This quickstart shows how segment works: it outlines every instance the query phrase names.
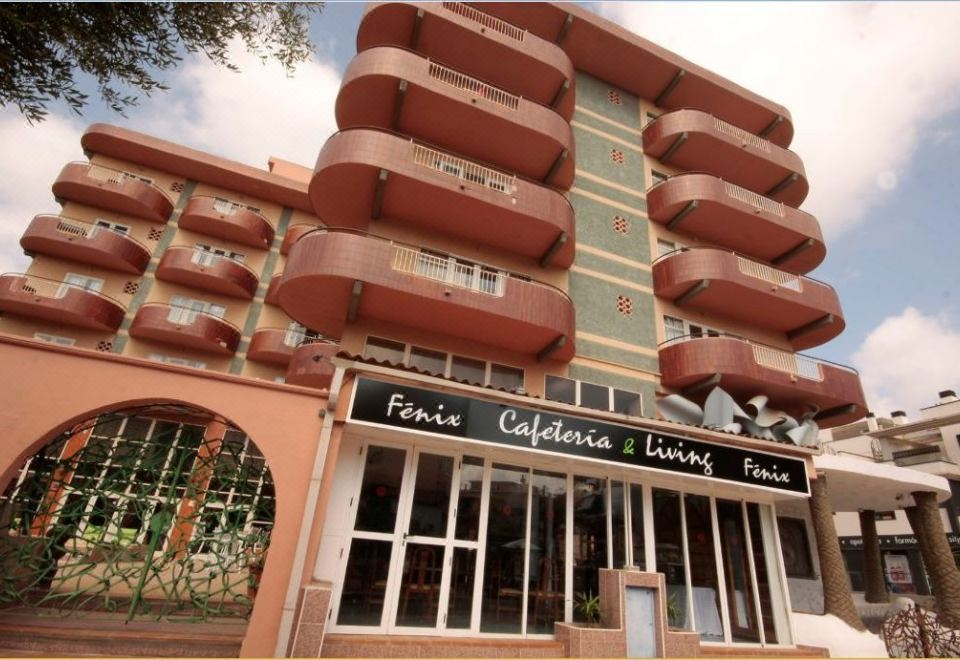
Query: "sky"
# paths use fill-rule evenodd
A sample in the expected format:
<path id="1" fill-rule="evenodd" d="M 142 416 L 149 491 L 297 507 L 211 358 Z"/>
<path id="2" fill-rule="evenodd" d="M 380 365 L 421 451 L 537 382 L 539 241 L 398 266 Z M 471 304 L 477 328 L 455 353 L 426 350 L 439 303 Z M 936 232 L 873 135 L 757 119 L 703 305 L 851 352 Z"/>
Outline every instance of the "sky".
<path id="1" fill-rule="evenodd" d="M 791 148 L 803 159 L 812 191 L 802 208 L 818 216 L 829 252 L 824 263 L 810 275 L 837 288 L 848 327 L 837 339 L 805 353 L 858 369 L 870 409 L 881 415 L 904 409 L 913 420 L 921 407 L 932 405 L 941 389 L 960 390 L 960 186 L 960 3 L 870 2 L 605 2 L 581 4 L 637 33 L 790 109 L 796 132 Z M 162 76 L 171 89 L 144 99 L 123 118 L 95 102 L 79 117 L 57 104 L 46 121 L 30 127 L 13 107 L 0 109 L 0 272 L 22 272 L 29 263 L 16 242 L 34 214 L 58 211 L 49 187 L 65 162 L 84 159 L 79 140 L 85 125 L 102 120 L 264 168 L 269 155 L 312 166 L 326 137 L 336 130 L 332 107 L 343 70 L 355 53 L 355 36 L 364 5 L 330 2 L 310 26 L 317 52 L 289 78 L 277 64 L 266 64 L 238 47 L 233 50 L 239 74 L 189 56 L 180 68 Z"/>

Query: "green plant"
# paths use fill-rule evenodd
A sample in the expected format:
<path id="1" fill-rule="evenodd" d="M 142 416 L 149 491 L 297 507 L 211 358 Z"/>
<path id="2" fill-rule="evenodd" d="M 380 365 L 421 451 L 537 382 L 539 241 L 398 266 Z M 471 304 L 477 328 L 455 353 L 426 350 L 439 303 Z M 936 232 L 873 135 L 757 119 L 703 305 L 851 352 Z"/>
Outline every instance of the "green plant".
<path id="1" fill-rule="evenodd" d="M 667 600 L 667 611 L 668 625 L 672 627 L 682 627 L 683 617 L 683 610 L 679 602 L 678 593 L 671 593 Z"/>
<path id="2" fill-rule="evenodd" d="M 588 594 L 583 592 L 576 594 L 576 610 L 584 619 L 587 623 L 591 624 L 598 623 L 600 619 L 600 600 L 599 595 L 595 596 L 594 596 L 591 590 Z"/>

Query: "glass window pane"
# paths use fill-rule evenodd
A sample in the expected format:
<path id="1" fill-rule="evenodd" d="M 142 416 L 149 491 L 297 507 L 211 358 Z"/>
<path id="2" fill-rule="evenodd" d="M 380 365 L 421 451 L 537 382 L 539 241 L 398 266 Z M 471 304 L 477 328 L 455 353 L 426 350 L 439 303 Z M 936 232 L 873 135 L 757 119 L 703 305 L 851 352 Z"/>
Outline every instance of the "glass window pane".
<path id="1" fill-rule="evenodd" d="M 483 470 L 483 460 L 475 457 L 463 456 L 460 474 L 459 496 L 456 513 L 455 538 L 463 540 L 478 540 L 480 518 Z"/>
<path id="2" fill-rule="evenodd" d="M 446 372 L 446 364 L 447 354 L 442 352 L 434 351 L 422 348 L 412 346 L 408 365 L 431 374 L 444 375 Z"/>
<path id="3" fill-rule="evenodd" d="M 485 632 L 520 633 L 523 607 L 523 585 L 527 511 L 527 494 L 529 477 L 527 468 L 494 464 L 491 476 L 482 606 L 480 630 Z"/>
<path id="4" fill-rule="evenodd" d="M 593 409 L 607 411 L 610 409 L 610 388 L 583 382 L 580 382 L 580 406 Z"/>
<path id="5" fill-rule="evenodd" d="M 452 356 L 451 373 L 452 378 L 460 381 L 464 381 L 478 385 L 483 385 L 485 381 L 486 364 L 484 361 L 458 356 Z"/>
<path id="6" fill-rule="evenodd" d="M 666 575 L 668 622 L 671 627 L 686 629 L 689 627 L 688 602 L 686 584 L 686 565 L 684 553 L 681 522 L 681 500 L 679 492 L 657 489 L 652 491 L 654 522 L 656 565 L 656 571 Z"/>
<path id="7" fill-rule="evenodd" d="M 364 358 L 371 359 L 383 362 L 389 362 L 395 364 L 403 363 L 405 345 L 401 343 L 374 337 L 368 337 L 366 343 L 363 354 Z"/>
<path id="8" fill-rule="evenodd" d="M 509 391 L 515 391 L 523 388 L 524 380 L 524 373 L 523 369 L 497 364 L 491 364 L 491 372 L 489 385 L 494 388 Z"/>
<path id="9" fill-rule="evenodd" d="M 552 634 L 555 621 L 562 621 L 564 617 L 565 582 L 564 577 L 566 517 L 566 475 L 534 471 L 532 479 L 531 533 L 528 585 L 527 622 L 527 633 Z"/>
<path id="10" fill-rule="evenodd" d="M 369 446 L 367 453 L 355 525 L 355 530 L 382 532 L 394 532 L 400 489 L 404 469 L 405 457 L 405 450 L 375 446 Z"/>
<path id="11" fill-rule="evenodd" d="M 771 593 L 770 575 L 767 569 L 767 557 L 764 549 L 763 536 L 758 504 L 753 503 L 747 503 L 747 515 L 756 576 L 761 608 L 761 617 L 766 643 L 778 643 Z"/>
<path id="12" fill-rule="evenodd" d="M 626 532 L 625 509 L 625 491 L 623 482 L 617 481 L 611 481 L 611 505 L 612 541 L 613 568 L 618 569 L 626 567 Z"/>
<path id="13" fill-rule="evenodd" d="M 442 570 L 445 548 L 441 546 L 410 543 L 406 546 L 400 594 L 397 611 L 396 622 L 397 626 L 408 626 L 436 628 Z"/>
<path id="14" fill-rule="evenodd" d="M 451 569 L 450 590 L 446 627 L 450 629 L 457 629 L 470 628 L 471 620 L 477 556 L 477 549 L 455 548 L 453 552 L 453 560 Z"/>
<path id="15" fill-rule="evenodd" d="M 448 456 L 420 453 L 418 462 L 412 508 L 409 524 L 408 533 L 412 536 L 446 537 L 454 459 Z"/>
<path id="16" fill-rule="evenodd" d="M 644 526 L 643 495 L 642 486 L 635 484 L 631 484 L 629 488 L 631 533 L 632 553 L 632 564 L 641 570 L 645 570 L 645 535 Z"/>
<path id="17" fill-rule="evenodd" d="M 561 402 L 573 405 L 576 405 L 576 381 L 567 378 L 550 375 L 545 375 L 545 397 L 549 400 Z"/>
<path id="18" fill-rule="evenodd" d="M 804 519 L 779 517 L 777 521 L 785 568 L 787 577 L 810 579 L 815 578 L 811 557 L 806 525 Z"/>
<path id="19" fill-rule="evenodd" d="M 690 571 L 695 624 L 702 640 L 723 641 L 724 635 L 721 616 L 720 597 L 710 503 L 710 498 L 706 496 L 685 494 L 684 498 Z"/>
<path id="20" fill-rule="evenodd" d="M 723 563 L 732 641 L 760 643 L 760 640 L 752 578 L 749 562 L 750 549 L 747 545 L 742 506 L 740 502 L 716 499 L 721 554 Z"/>
<path id="21" fill-rule="evenodd" d="M 589 477 L 574 477 L 573 510 L 573 590 L 575 600 L 582 594 L 597 596 L 599 592 L 599 568 L 607 568 L 607 537 L 605 479 Z M 583 622 L 582 616 L 575 610 L 574 620 Z"/>
<path id="22" fill-rule="evenodd" d="M 351 544 L 337 619 L 339 625 L 356 625 L 379 626 L 381 622 L 392 543 L 385 541 L 377 541 L 362 539 L 353 539 Z"/>
<path id="23" fill-rule="evenodd" d="M 614 412 L 634 416 L 641 416 L 642 412 L 641 403 L 641 398 L 638 393 L 625 391 L 623 390 L 613 389 L 614 407 Z"/>
<path id="24" fill-rule="evenodd" d="M 684 327 L 684 322 L 680 319 L 674 317 L 664 316 L 663 320 L 664 322 L 665 340 L 668 341 L 682 337 L 686 334 Z"/>

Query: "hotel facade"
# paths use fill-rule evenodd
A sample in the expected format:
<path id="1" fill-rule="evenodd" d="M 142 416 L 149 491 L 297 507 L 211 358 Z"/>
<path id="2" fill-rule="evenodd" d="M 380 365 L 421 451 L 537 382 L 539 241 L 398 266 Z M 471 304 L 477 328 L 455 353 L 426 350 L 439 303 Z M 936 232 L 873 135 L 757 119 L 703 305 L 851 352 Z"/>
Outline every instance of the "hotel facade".
<path id="1" fill-rule="evenodd" d="M 826 653 L 801 646 L 793 612 L 838 612 L 831 578 L 845 576 L 830 512 L 848 503 L 854 512 L 869 480 L 906 479 L 865 508 L 927 507 L 902 492 L 949 496 L 941 481 L 884 475 L 858 483 L 835 464 L 818 471 L 808 430 L 853 423 L 867 412 L 854 370 L 797 353 L 831 340 L 845 325 L 833 288 L 806 275 L 826 256 L 818 220 L 800 208 L 808 188 L 787 110 L 572 4 L 373 3 L 366 8 L 335 105 L 338 131 L 325 142 L 312 169 L 273 158 L 262 170 L 119 127 L 95 123 L 81 138 L 88 161 L 66 164 L 51 188 L 62 209 L 30 220 L 20 243 L 33 259 L 26 273 L 0 275 L 0 353 L 6 442 L 0 445 L 0 563 L 4 568 L 0 628 L 14 644 L 56 652 L 85 644 L 95 652 L 172 654 L 171 634 L 193 655 L 296 656 L 669 656 Z"/>

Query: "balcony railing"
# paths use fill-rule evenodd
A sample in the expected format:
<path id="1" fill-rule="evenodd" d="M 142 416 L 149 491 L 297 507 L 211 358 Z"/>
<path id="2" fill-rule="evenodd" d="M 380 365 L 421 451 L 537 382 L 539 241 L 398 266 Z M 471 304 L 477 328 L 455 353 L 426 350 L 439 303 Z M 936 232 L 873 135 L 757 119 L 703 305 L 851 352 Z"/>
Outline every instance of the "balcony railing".
<path id="1" fill-rule="evenodd" d="M 105 182 L 121 184 L 129 180 L 136 180 L 149 185 L 154 185 L 153 180 L 124 171 L 116 170 L 99 165 L 91 164 L 88 170 L 88 176 L 96 180 Z"/>
<path id="2" fill-rule="evenodd" d="M 753 260 L 737 255 L 738 270 L 743 274 L 752 277 L 786 288 L 799 292 L 802 292 L 802 277 L 788 273 Z"/>
<path id="3" fill-rule="evenodd" d="M 784 217 L 784 204 L 758 194 L 754 192 L 728 182 L 724 182 L 725 191 L 728 196 L 741 202 L 751 206 L 759 210 L 771 213 L 780 217 Z"/>
<path id="4" fill-rule="evenodd" d="M 73 289 L 81 290 L 119 304 L 118 302 L 102 294 L 98 291 L 76 284 L 29 275 L 17 275 L 17 279 L 13 279 L 10 284 L 10 291 L 27 293 L 41 298 L 60 299 L 66 296 L 69 291 Z"/>
<path id="5" fill-rule="evenodd" d="M 434 62 L 429 62 L 429 75 L 443 83 L 461 90 L 467 91 L 512 110 L 517 110 L 522 97 L 511 94 L 478 79 L 464 74 Z"/>
<path id="6" fill-rule="evenodd" d="M 413 159 L 415 163 L 462 180 L 478 184 L 504 194 L 510 195 L 516 190 L 516 177 L 477 164 L 461 158 L 455 157 L 419 144 L 414 143 Z"/>
<path id="7" fill-rule="evenodd" d="M 232 215 L 241 210 L 248 210 L 258 214 L 261 213 L 260 209 L 226 199 L 218 197 L 214 201 L 212 207 L 219 213 L 226 215 Z"/>
<path id="8" fill-rule="evenodd" d="M 504 295 L 504 283 L 509 274 L 486 266 L 412 248 L 394 245 L 393 269 L 402 272 L 446 283 L 455 287 L 500 297 Z"/>
<path id="9" fill-rule="evenodd" d="M 771 153 L 771 146 L 770 142 L 758 136 L 748 132 L 718 118 L 714 117 L 715 126 L 717 131 L 735 138 L 745 144 L 767 153 Z"/>
<path id="10" fill-rule="evenodd" d="M 523 41 L 527 31 L 500 19 L 480 11 L 473 7 L 460 2 L 442 2 L 442 7 L 445 9 L 477 23 L 484 27 L 495 31 L 518 41 Z"/>
<path id="11" fill-rule="evenodd" d="M 948 461 L 949 459 L 944 455 L 939 446 L 931 446 L 927 447 L 922 447 L 906 450 L 896 451 L 892 453 L 893 462 L 898 466 L 905 466 L 917 465 L 941 461 Z"/>

